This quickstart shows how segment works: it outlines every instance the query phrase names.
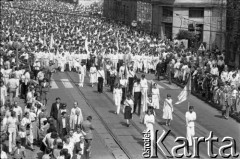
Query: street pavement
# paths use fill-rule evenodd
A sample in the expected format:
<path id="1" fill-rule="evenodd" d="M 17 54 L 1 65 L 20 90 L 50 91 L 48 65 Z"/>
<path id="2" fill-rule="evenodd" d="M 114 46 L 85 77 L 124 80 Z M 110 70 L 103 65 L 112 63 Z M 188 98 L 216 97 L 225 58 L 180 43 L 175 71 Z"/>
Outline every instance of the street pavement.
<path id="1" fill-rule="evenodd" d="M 133 118 L 132 123 L 131 121 L 132 126 L 128 128 L 126 125 L 122 115 L 115 115 L 114 112 L 116 108 L 115 107 L 112 99 L 112 93 L 109 93 L 109 88 L 105 87 L 104 90 L 105 93 L 101 94 L 98 94 L 96 86 L 92 88 L 89 83 L 89 78 L 85 77 L 85 83 L 84 87 L 79 88 L 82 93 L 83 96 L 87 99 L 89 104 L 98 112 L 103 119 L 107 123 L 108 127 L 118 140 L 120 140 L 123 147 L 127 149 L 130 156 L 132 158 L 142 159 L 143 147 L 142 132 L 146 129 L 144 125 L 140 123 L 140 118 L 136 115 L 134 115 Z M 166 147 L 171 148 L 179 144 L 173 141 L 175 140 L 172 136 L 168 136 L 164 142 L 166 146 Z M 71 72 L 70 73 L 66 73 L 71 77 L 69 79 L 72 83 L 77 84 L 78 82 L 78 74 Z M 168 130 L 157 124 L 156 124 L 155 128 L 161 133 Z M 158 150 L 158 158 L 166 158 L 161 154 Z M 206 158 L 206 156 L 205 156 L 201 158 Z M 178 152 L 182 152 L 181 150 Z"/>
<path id="2" fill-rule="evenodd" d="M 48 115 L 50 114 L 51 106 L 52 103 L 55 102 L 56 97 L 60 97 L 62 102 L 67 103 L 67 110 L 69 114 L 71 109 L 73 106 L 73 102 L 76 101 L 81 105 L 82 110 L 84 118 L 86 118 L 86 116 L 91 115 L 93 116 L 93 123 L 96 129 L 98 129 L 104 131 L 104 129 L 96 123 L 97 121 L 94 114 L 92 114 L 90 110 L 83 109 L 83 105 L 85 104 L 86 105 L 79 95 L 75 90 L 72 84 L 66 81 L 66 78 L 62 78 L 61 80 L 54 81 L 52 86 L 54 86 L 50 90 L 48 96 L 48 100 L 47 109 Z M 92 143 L 92 151 L 91 158 L 94 159 L 112 159 L 116 158 L 114 156 L 106 146 L 104 141 L 96 131 L 95 130 L 93 131 L 94 139 Z M 41 159 L 43 154 L 40 150 L 38 146 L 34 146 L 35 150 L 31 151 L 30 149 L 26 149 L 26 159 Z M 24 110 L 25 105 L 23 100 L 18 98 L 17 97 L 17 101 L 19 104 L 23 109 Z M 60 73 L 59 74 L 55 74 L 53 75 L 54 79 L 60 79 L 59 75 Z M 8 145 L 7 141 L 5 145 Z M 9 159 L 11 159 L 11 156 L 9 156 Z"/>
<path id="3" fill-rule="evenodd" d="M 214 135 L 219 138 L 219 143 L 214 143 L 213 151 L 218 154 L 218 149 L 224 143 L 221 143 L 222 138 L 226 136 L 230 136 L 234 138 L 237 144 L 240 143 L 239 134 L 240 130 L 239 123 L 232 119 L 227 120 L 220 118 L 220 112 L 210 106 L 197 98 L 191 95 L 187 102 L 182 102 L 184 103 L 178 105 L 174 105 L 174 110 L 173 121 L 169 128 L 163 125 L 162 114 L 162 107 L 157 112 L 156 110 L 157 115 L 157 119 L 159 128 L 164 128 L 161 130 L 172 130 L 171 134 L 173 137 L 182 136 L 186 137 L 185 117 L 185 113 L 188 108 L 188 103 L 195 106 L 195 110 L 197 114 L 197 118 L 195 132 L 196 130 L 196 137 L 208 137 L 211 130 Z M 167 81 L 163 81 L 159 82 L 154 80 L 155 77 L 152 75 L 147 75 L 147 79 L 151 82 L 153 79 L 153 82 L 157 82 L 159 88 L 161 93 L 161 106 L 163 106 L 163 100 L 167 94 L 171 94 L 173 99 L 174 103 L 177 101 L 177 97 L 182 89 L 177 86 L 173 84 L 169 85 Z M 204 156 L 203 158 L 207 157 L 207 143 L 200 143 L 200 156 Z M 85 77 L 85 86 L 83 90 L 89 89 L 89 79 Z M 74 81 L 77 82 L 78 78 L 77 74 L 72 73 L 75 78 Z M 108 92 L 108 88 L 105 89 L 106 94 L 112 98 L 110 93 Z M 112 102 L 112 107 L 109 109 L 113 109 L 112 112 L 116 109 L 115 108 Z M 102 100 L 106 102 L 106 98 L 105 100 L 103 96 Z M 100 102 L 98 101 L 92 101 L 93 103 Z M 237 149 L 239 153 L 239 146 L 238 144 Z M 94 88 L 95 94 L 97 88 Z M 91 95 L 88 99 L 91 100 Z M 172 147 L 169 144 L 168 147 Z M 140 123 L 136 121 L 135 123 Z M 220 156 L 216 158 L 221 158 Z"/>
<path id="4" fill-rule="evenodd" d="M 48 95 L 47 113 L 50 113 L 51 105 L 55 100 L 56 97 L 60 97 L 63 102 L 67 103 L 67 107 L 69 114 L 74 101 L 78 101 L 79 105 L 83 112 L 85 118 L 89 115 L 93 115 L 93 124 L 96 129 L 94 131 L 94 136 L 92 152 L 92 159 L 110 159 L 114 158 L 121 159 L 127 159 L 126 152 L 131 158 L 142 159 L 143 145 L 142 136 L 141 132 L 145 129 L 144 125 L 140 123 L 139 117 L 137 115 L 133 115 L 133 119 L 129 128 L 125 126 L 125 121 L 122 115 L 114 115 L 115 107 L 112 98 L 112 93 L 108 92 L 109 88 L 104 88 L 104 94 L 98 94 L 96 86 L 90 88 L 88 76 L 85 79 L 85 84 L 83 88 L 79 88 L 76 84 L 78 83 L 78 74 L 71 72 L 67 73 L 57 73 L 53 75 L 53 82 L 51 83 L 52 87 Z M 167 81 L 155 81 L 155 77 L 152 75 L 145 75 L 150 82 L 157 82 L 161 95 L 160 110 L 156 110 L 156 118 L 157 123 L 155 127 L 160 133 L 163 131 L 171 130 L 171 135 L 167 137 L 164 143 L 169 148 L 175 146 L 174 139 L 178 136 L 186 136 L 185 118 L 184 115 L 188 108 L 188 102 L 195 107 L 195 112 L 197 113 L 196 136 L 209 137 L 209 131 L 213 131 L 215 137 L 216 135 L 220 140 L 226 136 L 232 136 L 238 145 L 240 142 L 240 124 L 232 119 L 226 120 L 220 117 L 221 113 L 216 110 L 194 96 L 190 96 L 187 102 L 174 106 L 173 120 L 170 127 L 166 127 L 162 118 L 162 111 L 163 101 L 167 94 L 171 94 L 173 99 L 174 103 L 177 101 L 177 97 L 182 89 L 173 84 L 169 85 Z M 42 154 L 37 146 L 34 152 L 27 150 L 27 159 L 38 158 L 40 159 Z M 200 143 L 200 154 L 201 158 L 207 158 L 207 144 L 203 143 Z M 217 153 L 217 149 L 223 144 L 220 142 L 214 145 L 214 152 Z M 161 153 L 158 152 L 159 158 L 164 158 Z M 24 106 L 20 99 L 21 106 Z M 239 152 L 239 144 L 237 149 Z"/>

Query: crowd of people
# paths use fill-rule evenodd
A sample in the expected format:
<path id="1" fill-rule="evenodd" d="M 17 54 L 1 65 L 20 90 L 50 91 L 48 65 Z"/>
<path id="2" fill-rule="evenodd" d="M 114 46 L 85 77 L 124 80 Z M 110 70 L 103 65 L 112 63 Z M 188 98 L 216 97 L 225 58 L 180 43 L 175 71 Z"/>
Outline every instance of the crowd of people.
<path id="1" fill-rule="evenodd" d="M 166 121 L 166 125 L 170 126 L 173 108 L 172 100 L 169 94 L 165 100 L 163 108 L 159 104 L 161 99 L 159 90 L 154 82 L 150 88 L 145 74 L 150 73 L 155 74 L 160 81 L 164 75 L 171 85 L 172 80 L 185 84 L 190 76 L 192 80 L 192 91 L 200 93 L 208 100 L 221 105 L 223 110 L 222 115 L 227 119 L 230 111 L 240 116 L 240 69 L 230 69 L 224 62 L 224 52 L 217 51 L 200 53 L 178 48 L 179 44 L 169 40 L 157 38 L 135 30 L 127 26 L 96 17 L 78 14 L 84 12 L 82 7 L 77 7 L 73 5 L 51 0 L 39 0 L 37 1 L 26 1 L 6 2 L 2 3 L 1 16 L 1 55 L 0 59 L 1 71 L 1 113 L 2 139 L 8 139 L 8 152 L 16 158 L 25 158 L 24 148 L 29 147 L 32 151 L 36 142 L 46 154 L 42 158 L 71 158 L 75 157 L 79 158 L 91 150 L 92 133 L 91 116 L 84 120 L 78 103 L 74 102 L 71 112 L 67 112 L 67 103 L 60 103 L 60 98 L 56 98 L 56 103 L 52 104 L 50 115 L 45 111 L 48 104 L 48 92 L 51 87 L 51 77 L 54 72 L 74 71 L 79 74 L 79 87 L 84 87 L 85 77 L 89 76 L 91 86 L 98 85 L 98 92 L 102 94 L 104 85 L 113 93 L 116 107 L 116 114 L 119 114 L 122 106 L 125 120 L 128 126 L 133 113 L 137 113 L 147 129 L 152 130 L 154 122 L 154 110 L 163 109 L 163 117 Z M 23 110 L 15 100 L 20 97 L 25 100 L 26 106 Z M 143 73 L 139 79 L 138 73 Z"/>

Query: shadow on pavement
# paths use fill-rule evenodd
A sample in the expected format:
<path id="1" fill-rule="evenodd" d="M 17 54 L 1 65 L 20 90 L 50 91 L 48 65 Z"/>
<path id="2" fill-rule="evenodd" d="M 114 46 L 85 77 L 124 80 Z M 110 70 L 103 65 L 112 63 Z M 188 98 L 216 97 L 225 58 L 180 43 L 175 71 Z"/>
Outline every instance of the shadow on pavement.
<path id="1" fill-rule="evenodd" d="M 221 118 L 223 119 L 222 115 L 214 115 L 214 117 Z"/>
<path id="2" fill-rule="evenodd" d="M 115 114 L 115 111 L 114 110 L 110 110 L 109 113 Z"/>

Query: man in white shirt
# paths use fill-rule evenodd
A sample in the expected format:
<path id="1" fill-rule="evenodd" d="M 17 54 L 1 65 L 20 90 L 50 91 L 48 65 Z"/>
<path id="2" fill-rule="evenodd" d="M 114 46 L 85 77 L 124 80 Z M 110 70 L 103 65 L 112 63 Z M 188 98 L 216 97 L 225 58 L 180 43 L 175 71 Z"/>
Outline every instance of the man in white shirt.
<path id="1" fill-rule="evenodd" d="M 83 119 L 82 111 L 81 110 L 78 106 L 78 103 L 76 102 L 74 102 L 74 106 L 71 110 L 70 119 L 70 128 L 72 129 L 76 129 L 76 127 L 80 125 L 82 123 Z"/>
<path id="2" fill-rule="evenodd" d="M 82 87 L 83 87 L 84 83 L 85 74 L 85 70 L 86 70 L 83 64 L 83 62 L 79 68 L 79 86 Z"/>
<path id="3" fill-rule="evenodd" d="M 119 82 L 122 88 L 122 99 L 121 104 L 124 104 L 124 102 L 126 98 L 127 92 L 126 91 L 128 83 L 128 81 L 126 77 L 124 75 L 123 78 L 121 78 Z"/>
<path id="4" fill-rule="evenodd" d="M 123 64 L 119 69 L 119 77 L 122 78 L 123 78 L 125 71 L 126 67 L 124 62 Z"/>
<path id="5" fill-rule="evenodd" d="M 189 146 L 192 146 L 192 138 L 194 137 L 195 133 L 195 127 L 196 113 L 194 112 L 194 108 L 193 106 L 189 106 L 189 111 L 187 111 L 185 115 L 186 121 L 187 133 L 186 137 L 187 135 L 187 138 Z"/>
<path id="6" fill-rule="evenodd" d="M 70 141 L 70 138 L 67 134 L 64 138 L 64 142 L 63 147 L 64 149 L 68 149 L 68 153 L 72 156 L 71 157 L 73 156 L 74 144 L 74 143 Z"/>
<path id="7" fill-rule="evenodd" d="M 85 133 L 82 131 L 80 126 L 79 125 L 76 129 L 76 132 L 73 133 L 74 142 L 76 143 L 80 141 L 80 137 L 84 137 Z"/>
<path id="8" fill-rule="evenodd" d="M 40 61 L 36 60 L 33 65 L 34 69 L 34 76 L 36 80 L 37 78 L 37 76 L 41 66 Z"/>
<path id="9" fill-rule="evenodd" d="M 141 95 L 142 93 L 141 99 L 142 109 L 142 113 L 147 111 L 147 96 L 148 98 L 147 94 L 148 86 L 147 79 L 146 79 L 144 74 L 143 74 L 140 82 L 141 88 Z"/>
<path id="10" fill-rule="evenodd" d="M 105 79 L 105 73 L 102 67 L 99 67 L 101 68 L 97 71 L 98 83 L 98 92 L 101 93 L 103 92 L 103 86 Z"/>
<path id="11" fill-rule="evenodd" d="M 18 120 L 21 121 L 23 115 L 22 110 L 22 109 L 18 104 L 16 101 L 13 103 L 14 108 L 13 106 L 13 110 L 16 114 L 16 117 L 18 117 Z"/>

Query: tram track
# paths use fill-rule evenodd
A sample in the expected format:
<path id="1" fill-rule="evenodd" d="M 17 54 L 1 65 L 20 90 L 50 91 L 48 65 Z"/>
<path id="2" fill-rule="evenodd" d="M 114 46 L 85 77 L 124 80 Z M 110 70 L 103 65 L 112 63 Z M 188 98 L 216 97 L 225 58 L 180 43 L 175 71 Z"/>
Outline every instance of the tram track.
<path id="1" fill-rule="evenodd" d="M 136 123 L 131 120 L 129 120 L 129 121 L 134 128 L 140 133 L 142 134 L 143 132 L 143 130 L 136 125 Z M 157 146 L 157 152 L 159 152 L 161 156 L 161 159 L 168 159 L 161 151 Z M 108 96 L 106 92 L 102 93 L 106 96 L 105 97 L 109 99 L 109 102 L 110 100 L 112 104 L 115 105 L 114 101 Z"/>
<path id="2" fill-rule="evenodd" d="M 101 116 L 98 112 L 89 102 L 84 93 L 78 88 L 77 89 L 77 90 L 89 107 L 97 116 L 104 126 L 108 132 L 114 140 L 116 143 L 125 154 L 128 158 L 125 159 L 135 159 L 127 149 L 123 146 L 121 142 L 114 133 L 108 125 Z M 72 83 L 76 84 L 76 83 L 73 78 L 72 78 L 68 72 L 66 72 L 67 77 L 68 76 Z"/>
<path id="3" fill-rule="evenodd" d="M 81 90 L 82 89 L 77 88 L 78 92 L 81 94 L 85 101 L 88 105 L 94 112 L 98 117 L 105 127 L 111 136 L 112 136 L 114 140 L 126 155 L 129 159 L 135 159 L 131 154 L 121 143 L 121 142 L 108 125 L 97 111 L 89 102 L 85 95 Z M 130 121 L 130 122 L 132 126 L 135 130 L 141 134 L 143 133 L 143 130 L 136 125 L 136 123 L 131 120 Z M 165 156 L 159 148 L 157 148 L 158 155 L 162 155 L 157 157 L 159 158 L 160 157 L 162 159 L 167 159 L 169 158 Z M 113 101 L 106 92 L 101 93 L 114 105 L 114 103 Z M 74 80 L 67 71 L 66 73 L 67 75 L 73 84 L 74 83 L 76 86 L 77 82 L 74 81 Z M 89 78 L 88 76 L 87 78 Z"/>

